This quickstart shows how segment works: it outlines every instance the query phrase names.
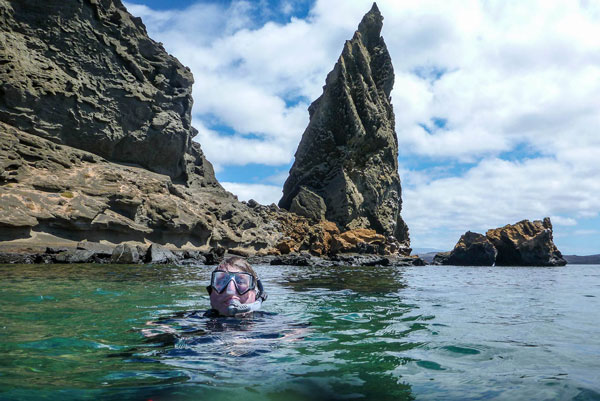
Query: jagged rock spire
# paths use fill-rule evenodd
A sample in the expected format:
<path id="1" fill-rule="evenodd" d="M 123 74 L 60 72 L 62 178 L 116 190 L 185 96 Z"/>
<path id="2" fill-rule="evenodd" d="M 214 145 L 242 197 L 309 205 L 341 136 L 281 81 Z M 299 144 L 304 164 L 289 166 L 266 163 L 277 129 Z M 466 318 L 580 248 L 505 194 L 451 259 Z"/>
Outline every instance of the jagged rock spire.
<path id="1" fill-rule="evenodd" d="M 332 71 L 328 74 L 322 95 L 309 106 L 310 119 L 295 156 L 295 162 L 285 183 L 280 206 L 300 214 L 321 215 L 337 224 L 341 229 L 370 228 L 384 235 L 393 235 L 405 245 L 409 245 L 408 230 L 400 215 L 401 205 L 401 187 L 398 172 L 398 148 L 393 111 L 390 96 L 394 81 L 394 73 L 389 53 L 381 34 L 383 18 L 375 2 L 371 9 L 363 18 L 352 39 L 346 42 L 341 55 Z M 325 210 L 307 212 L 311 205 L 317 205 Z M 320 202 L 315 197 L 320 197 L 324 202 Z"/>

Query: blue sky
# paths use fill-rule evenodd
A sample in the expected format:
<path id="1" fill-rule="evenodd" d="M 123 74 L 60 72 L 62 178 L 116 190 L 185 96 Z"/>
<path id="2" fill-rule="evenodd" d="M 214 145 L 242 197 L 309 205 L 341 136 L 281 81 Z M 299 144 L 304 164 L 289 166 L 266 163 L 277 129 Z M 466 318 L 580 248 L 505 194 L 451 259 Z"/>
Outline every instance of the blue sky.
<path id="1" fill-rule="evenodd" d="M 600 3 L 587 1 L 531 0 L 422 0 L 418 2 L 383 0 L 377 2 L 384 18 L 383 33 L 395 66 L 396 80 L 392 94 L 399 145 L 399 171 L 403 186 L 403 215 L 409 226 L 413 248 L 451 249 L 465 230 L 480 232 L 524 219 L 553 218 L 555 241 L 563 254 L 600 254 L 600 134 Z M 262 203 L 277 203 L 293 157 L 308 120 L 307 106 L 320 95 L 326 76 L 372 2 L 368 0 L 337 0 L 179 1 L 133 0 L 125 3 L 131 13 L 142 18 L 151 37 L 160 42 L 195 74 L 193 124 L 199 131 L 197 138 L 223 185 L 242 199 L 254 198 Z"/>

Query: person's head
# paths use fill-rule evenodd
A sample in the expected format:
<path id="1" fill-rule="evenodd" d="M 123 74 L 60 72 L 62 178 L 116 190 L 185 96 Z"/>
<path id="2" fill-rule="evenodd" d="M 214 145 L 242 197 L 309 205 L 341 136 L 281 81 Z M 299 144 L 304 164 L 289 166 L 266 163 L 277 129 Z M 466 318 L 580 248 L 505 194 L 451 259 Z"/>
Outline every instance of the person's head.
<path id="1" fill-rule="evenodd" d="M 258 277 L 256 273 L 247 261 L 240 257 L 231 257 L 226 259 L 212 272 L 209 292 L 211 307 L 216 310 L 222 315 L 228 316 L 228 307 L 232 300 L 237 300 L 242 304 L 252 303 L 256 301 Z"/>

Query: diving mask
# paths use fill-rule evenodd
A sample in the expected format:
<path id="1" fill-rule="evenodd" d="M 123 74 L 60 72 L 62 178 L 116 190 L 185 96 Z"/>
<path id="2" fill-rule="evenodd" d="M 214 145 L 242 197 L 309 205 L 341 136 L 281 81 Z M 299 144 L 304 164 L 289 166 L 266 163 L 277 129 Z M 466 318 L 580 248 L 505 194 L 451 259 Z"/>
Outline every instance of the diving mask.
<path id="1" fill-rule="evenodd" d="M 236 291 L 239 295 L 243 295 L 249 291 L 255 289 L 256 285 L 256 280 L 250 273 L 242 272 L 233 272 L 218 270 L 212 272 L 210 288 L 214 289 L 220 295 L 227 287 L 232 280 L 233 280 Z"/>

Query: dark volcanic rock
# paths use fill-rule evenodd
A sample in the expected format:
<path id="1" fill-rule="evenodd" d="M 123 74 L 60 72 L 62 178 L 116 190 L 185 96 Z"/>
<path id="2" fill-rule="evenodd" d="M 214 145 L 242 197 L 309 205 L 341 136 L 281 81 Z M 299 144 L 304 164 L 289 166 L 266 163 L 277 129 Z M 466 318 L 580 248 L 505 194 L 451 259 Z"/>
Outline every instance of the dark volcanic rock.
<path id="1" fill-rule="evenodd" d="M 110 258 L 114 251 L 114 246 L 104 244 L 100 243 L 86 241 L 82 241 L 77 244 L 77 249 L 93 251 L 97 256 Z"/>
<path id="2" fill-rule="evenodd" d="M 320 221 L 325 220 L 325 216 L 327 208 L 323 199 L 323 198 L 305 187 L 301 187 L 296 195 L 293 199 L 289 208 L 289 211 L 316 221 Z"/>
<path id="3" fill-rule="evenodd" d="M 70 250 L 58 253 L 53 258 L 54 263 L 90 263 L 95 261 L 94 257 L 95 253 L 94 251 L 84 250 L 76 249 L 78 250 Z"/>
<path id="4" fill-rule="evenodd" d="M 182 182 L 207 186 L 218 186 L 212 167 L 205 159 L 199 145 L 191 141 L 197 132 L 191 125 L 192 88 L 193 78 L 190 70 L 166 52 L 162 45 L 149 38 L 141 19 L 131 16 L 119 0 L 87 0 L 75 1 L 53 0 L 36 1 L 20 0 L 0 0 L 0 120 L 24 131 L 63 144 L 89 151 L 112 161 L 134 163 Z"/>
<path id="5" fill-rule="evenodd" d="M 146 254 L 145 258 L 145 262 L 154 264 L 173 263 L 177 263 L 178 259 L 173 252 L 166 248 L 158 244 L 153 244 L 149 248 Z"/>
<path id="6" fill-rule="evenodd" d="M 494 245 L 498 252 L 495 265 L 535 266 L 563 266 L 567 263 L 553 242 L 552 224 L 549 217 L 545 217 L 543 221 L 537 220 L 533 222 L 526 220 L 521 221 L 513 225 L 509 225 L 487 231 L 486 235 L 489 241 Z"/>
<path id="7" fill-rule="evenodd" d="M 434 264 L 465 266 L 493 266 L 496 260 L 497 250 L 489 240 L 484 235 L 468 231 L 460 239 L 452 251 L 448 252 L 438 253 L 434 258 Z"/>
<path id="8" fill-rule="evenodd" d="M 125 244 L 120 244 L 115 247 L 111 256 L 111 262 L 113 263 L 132 264 L 136 264 L 140 262 L 140 256 L 137 247 L 129 244 L 123 243 Z"/>
<path id="9" fill-rule="evenodd" d="M 321 203 L 313 196 L 315 202 L 305 203 L 306 194 L 315 194 L 322 199 L 326 208 L 324 212 L 326 219 L 335 222 L 342 231 L 368 227 L 385 236 L 393 236 L 403 245 L 400 249 L 407 249 L 409 245 L 408 230 L 400 215 L 401 205 L 401 187 L 398 172 L 398 144 L 394 126 L 395 122 L 390 96 L 394 81 L 394 73 L 390 57 L 383 39 L 380 35 L 383 19 L 375 3 L 372 9 L 365 15 L 352 39 L 346 42 L 341 55 L 333 70 L 328 74 L 322 95 L 309 106 L 310 122 L 304 133 L 283 191 L 279 206 L 312 218 L 323 215 Z"/>

